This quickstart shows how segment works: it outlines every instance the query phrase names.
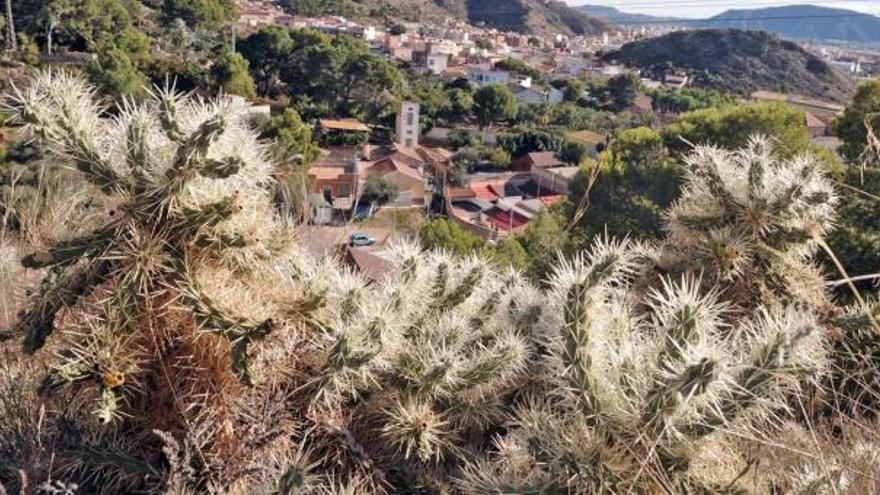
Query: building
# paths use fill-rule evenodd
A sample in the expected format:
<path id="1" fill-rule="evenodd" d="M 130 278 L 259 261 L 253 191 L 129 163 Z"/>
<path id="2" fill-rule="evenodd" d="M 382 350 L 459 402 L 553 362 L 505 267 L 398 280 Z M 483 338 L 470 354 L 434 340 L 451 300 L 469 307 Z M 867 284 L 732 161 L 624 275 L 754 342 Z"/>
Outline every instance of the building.
<path id="1" fill-rule="evenodd" d="M 689 77 L 686 73 L 678 72 L 665 73 L 663 81 L 663 85 L 671 89 L 681 89 L 685 87 L 689 82 Z"/>
<path id="2" fill-rule="evenodd" d="M 556 167 L 560 167 L 566 165 L 557 156 L 555 152 L 549 151 L 547 152 L 536 152 L 528 153 L 514 160 L 511 164 L 511 170 L 518 172 L 533 172 L 537 169 L 543 169 Z"/>
<path id="3" fill-rule="evenodd" d="M 542 89 L 529 86 L 525 87 L 517 85 L 510 88 L 517 100 L 523 103 L 534 105 L 546 103 L 555 104 L 561 103 L 564 99 L 564 92 L 556 88 Z"/>
<path id="4" fill-rule="evenodd" d="M 470 82 L 478 86 L 482 86 L 496 84 L 500 84 L 505 85 L 511 83 L 511 78 L 510 73 L 506 71 L 492 70 L 477 66 L 472 66 L 467 68 L 467 77 Z"/>
<path id="5" fill-rule="evenodd" d="M 442 74 L 447 70 L 450 57 L 448 53 L 438 53 L 427 52 L 421 53 L 416 58 L 418 62 L 422 67 L 426 71 L 436 75 Z"/>
<path id="6" fill-rule="evenodd" d="M 365 165 L 362 169 L 363 180 L 373 177 L 380 177 L 397 186 L 400 193 L 396 203 L 403 205 L 423 205 L 426 197 L 426 180 L 420 169 L 412 166 L 404 161 L 394 156 L 390 156 Z"/>
<path id="7" fill-rule="evenodd" d="M 532 171 L 532 178 L 542 190 L 551 191 L 560 195 L 568 194 L 570 184 L 580 169 L 580 167 L 555 167 L 553 168 L 534 168 Z"/>
<path id="8" fill-rule="evenodd" d="M 572 132 L 567 135 L 569 139 L 582 145 L 586 148 L 588 153 L 594 156 L 604 150 L 606 141 L 606 137 L 598 133 L 587 130 L 582 130 L 580 131 Z"/>
<path id="9" fill-rule="evenodd" d="M 396 143 L 407 148 L 413 148 L 419 143 L 419 134 L 420 130 L 419 113 L 420 109 L 419 104 L 412 102 L 403 102 L 400 110 L 397 115 L 396 124 Z"/>

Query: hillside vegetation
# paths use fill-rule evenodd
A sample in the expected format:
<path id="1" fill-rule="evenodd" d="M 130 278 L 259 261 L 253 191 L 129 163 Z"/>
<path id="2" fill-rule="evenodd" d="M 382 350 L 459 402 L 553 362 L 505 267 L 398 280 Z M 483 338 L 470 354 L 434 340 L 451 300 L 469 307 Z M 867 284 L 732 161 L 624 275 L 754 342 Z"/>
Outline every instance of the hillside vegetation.
<path id="1" fill-rule="evenodd" d="M 714 30 L 678 31 L 659 37 L 626 44 L 620 49 L 606 55 L 605 59 L 618 61 L 659 75 L 669 68 L 684 69 L 692 73 L 698 86 L 744 94 L 760 89 L 801 94 L 845 102 L 854 92 L 854 82 L 822 60 L 794 43 L 782 40 L 774 35 L 765 32 L 730 29 Z"/>

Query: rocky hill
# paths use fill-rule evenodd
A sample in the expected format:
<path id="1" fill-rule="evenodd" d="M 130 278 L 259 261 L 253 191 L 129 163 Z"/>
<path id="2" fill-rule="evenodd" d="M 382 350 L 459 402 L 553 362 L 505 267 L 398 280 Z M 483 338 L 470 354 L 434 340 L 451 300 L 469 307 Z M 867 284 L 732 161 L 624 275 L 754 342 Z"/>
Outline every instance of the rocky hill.
<path id="1" fill-rule="evenodd" d="M 658 75 L 671 68 L 686 70 L 695 77 L 695 85 L 744 94 L 760 89 L 800 94 L 839 101 L 846 101 L 854 92 L 854 83 L 850 78 L 798 45 L 766 32 L 729 29 L 710 29 L 712 30 L 678 31 L 659 37 L 626 44 L 618 50 L 605 55 L 605 59 L 622 62 L 629 66 L 641 68 L 649 74 Z"/>
<path id="2" fill-rule="evenodd" d="M 675 24 L 682 19 L 671 17 L 663 17 L 636 13 L 624 12 L 614 7 L 595 5 L 580 5 L 573 8 L 588 15 L 607 22 L 618 24 L 665 24 L 663 23 Z"/>
<path id="3" fill-rule="evenodd" d="M 808 5 L 789 6 L 754 9 L 738 9 L 730 10 L 697 24 L 698 27 L 713 28 L 734 28 L 760 30 L 772 32 L 787 38 L 798 39 L 839 40 L 857 42 L 880 43 L 880 17 L 849 10 Z"/>
<path id="4" fill-rule="evenodd" d="M 303 10 L 307 4 L 310 11 L 328 14 L 348 12 L 360 17 L 366 16 L 415 21 L 422 21 L 447 16 L 465 20 L 476 25 L 529 34 L 560 34 L 573 35 L 598 34 L 611 28 L 608 23 L 567 6 L 564 2 L 552 0 L 312 0 L 308 3 L 293 1 L 294 10 Z"/>
<path id="5" fill-rule="evenodd" d="M 548 34 L 555 33 L 582 35 L 598 34 L 611 28 L 609 24 L 570 7 L 560 1 L 534 0 L 460 0 L 467 4 L 468 19 L 471 23 L 493 27 L 504 30 L 526 33 Z"/>

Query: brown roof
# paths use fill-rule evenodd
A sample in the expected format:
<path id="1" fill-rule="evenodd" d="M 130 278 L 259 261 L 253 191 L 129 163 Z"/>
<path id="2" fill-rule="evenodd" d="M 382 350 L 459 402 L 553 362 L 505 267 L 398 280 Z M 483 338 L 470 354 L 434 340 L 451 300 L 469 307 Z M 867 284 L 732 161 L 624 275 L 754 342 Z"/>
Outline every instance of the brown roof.
<path id="1" fill-rule="evenodd" d="M 333 180 L 338 179 L 341 175 L 345 174 L 345 169 L 342 167 L 311 166 L 308 170 L 308 175 L 313 177 L 317 180 Z"/>
<path id="2" fill-rule="evenodd" d="M 532 161 L 533 166 L 539 168 L 549 168 L 563 165 L 564 163 L 558 159 L 555 152 L 549 151 L 545 152 L 535 152 L 527 154 L 528 159 Z"/>
<path id="3" fill-rule="evenodd" d="M 381 174 L 393 172 L 394 171 L 399 172 L 411 178 L 418 180 L 424 179 L 424 176 L 416 169 L 394 157 L 387 157 L 368 165 L 367 170 L 368 174 L 372 175 L 377 173 Z"/>
<path id="4" fill-rule="evenodd" d="M 476 197 L 476 193 L 469 187 L 462 187 L 458 188 L 447 188 L 447 195 L 450 200 L 472 198 Z"/>
<path id="5" fill-rule="evenodd" d="M 355 119 L 342 119 L 338 120 L 322 119 L 319 122 L 320 127 L 326 129 L 362 132 L 370 132 L 370 128 L 365 124 Z"/>

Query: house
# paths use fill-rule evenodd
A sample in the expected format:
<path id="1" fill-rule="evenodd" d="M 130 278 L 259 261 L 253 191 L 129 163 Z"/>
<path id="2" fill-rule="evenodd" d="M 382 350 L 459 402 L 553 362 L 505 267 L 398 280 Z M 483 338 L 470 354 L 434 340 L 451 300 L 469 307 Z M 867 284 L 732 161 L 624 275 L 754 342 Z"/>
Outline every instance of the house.
<path id="1" fill-rule="evenodd" d="M 317 134 L 318 142 L 324 146 L 348 146 L 361 147 L 365 146 L 368 141 L 371 130 L 367 125 L 355 119 L 320 119 L 318 125 Z"/>
<path id="2" fill-rule="evenodd" d="M 450 57 L 448 53 L 428 53 L 426 57 L 426 67 L 428 71 L 436 75 L 442 74 L 446 71 Z"/>
<path id="3" fill-rule="evenodd" d="M 560 195 L 568 193 L 570 184 L 579 171 L 581 167 L 571 166 L 570 167 L 536 168 L 532 169 L 532 176 L 536 183 L 544 190 L 551 191 Z"/>
<path id="4" fill-rule="evenodd" d="M 528 153 L 514 160 L 511 164 L 511 170 L 519 172 L 532 172 L 537 169 L 543 169 L 556 167 L 560 167 L 566 165 L 558 157 L 555 152 L 548 151 L 546 152 L 536 152 Z"/>
<path id="5" fill-rule="evenodd" d="M 681 89 L 685 87 L 689 82 L 689 77 L 686 73 L 678 72 L 669 72 L 664 75 L 663 84 L 665 87 L 673 89 Z"/>
<path id="6" fill-rule="evenodd" d="M 478 86 L 482 86 L 496 84 L 500 84 L 505 85 L 511 82 L 511 78 L 510 73 L 506 71 L 494 70 L 471 66 L 467 70 L 467 77 L 470 82 Z"/>
<path id="7" fill-rule="evenodd" d="M 518 101 L 527 104 L 534 105 L 546 103 L 555 104 L 561 103 L 564 99 L 564 92 L 556 88 L 542 89 L 531 87 L 531 85 L 524 87 L 520 85 L 514 85 L 511 89 Z"/>
<path id="8" fill-rule="evenodd" d="M 345 210 L 350 209 L 358 192 L 359 175 L 355 164 L 348 167 L 327 166 L 313 165 L 308 169 L 308 179 L 313 193 L 321 194 L 325 201 L 337 209 Z"/>
<path id="9" fill-rule="evenodd" d="M 365 165 L 362 169 L 362 175 L 365 180 L 371 177 L 378 176 L 397 186 L 399 191 L 398 203 L 409 205 L 414 204 L 421 205 L 425 204 L 426 190 L 426 182 L 425 177 L 420 170 L 411 166 L 397 157 L 391 156 Z"/>
<path id="10" fill-rule="evenodd" d="M 598 133 L 588 130 L 582 130 L 567 134 L 568 139 L 582 145 L 586 148 L 588 153 L 594 156 L 604 150 L 606 143 L 606 137 Z"/>

